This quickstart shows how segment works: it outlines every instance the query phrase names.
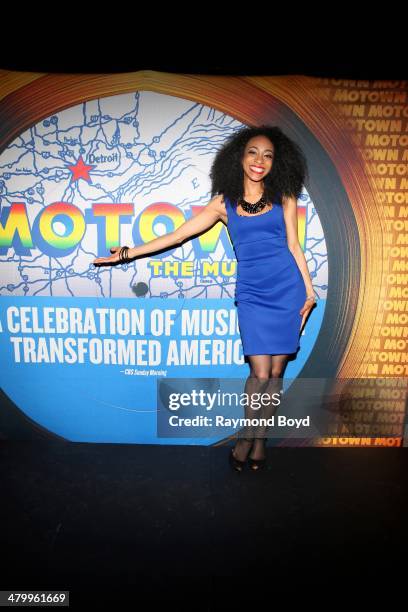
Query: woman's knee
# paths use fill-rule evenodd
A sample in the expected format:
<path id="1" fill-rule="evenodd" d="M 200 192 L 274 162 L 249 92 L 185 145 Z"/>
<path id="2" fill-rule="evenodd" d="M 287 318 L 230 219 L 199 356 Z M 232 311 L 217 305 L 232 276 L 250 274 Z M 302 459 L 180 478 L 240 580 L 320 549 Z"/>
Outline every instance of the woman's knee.
<path id="1" fill-rule="evenodd" d="M 276 366 L 272 366 L 272 367 L 269 373 L 269 377 L 272 378 L 281 378 L 283 373 L 284 368 Z"/>
<path id="2" fill-rule="evenodd" d="M 250 378 L 253 378 L 258 380 L 258 382 L 263 383 L 268 381 L 270 377 L 268 369 L 252 369 L 250 373 Z"/>

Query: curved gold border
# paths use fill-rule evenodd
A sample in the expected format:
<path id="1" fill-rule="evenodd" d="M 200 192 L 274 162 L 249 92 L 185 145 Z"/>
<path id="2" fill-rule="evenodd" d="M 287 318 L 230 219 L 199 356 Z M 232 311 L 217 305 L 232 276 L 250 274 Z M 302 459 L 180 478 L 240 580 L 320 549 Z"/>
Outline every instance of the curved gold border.
<path id="1" fill-rule="evenodd" d="M 351 254 L 351 263 L 356 256 L 361 258 L 361 282 L 359 287 L 350 286 L 351 273 L 342 283 L 341 289 L 346 295 L 339 310 L 334 328 L 340 339 L 348 308 L 356 313 L 346 349 L 341 358 L 337 373 L 340 378 L 357 377 L 370 339 L 379 305 L 382 270 L 379 264 L 382 260 L 383 227 L 378 195 L 366 164 L 345 129 L 344 121 L 334 113 L 316 93 L 317 79 L 301 76 L 267 77 L 244 77 L 174 74 L 152 71 L 141 71 L 133 73 L 88 75 L 68 74 L 36 75 L 21 73 L 0 80 L 0 151 L 25 129 L 51 114 L 92 99 L 128 93 L 138 90 L 147 90 L 191 100 L 217 109 L 246 124 L 256 125 L 270 122 L 272 118 L 271 102 L 273 98 L 291 109 L 318 139 L 329 155 L 338 171 L 345 189 L 352 204 L 360 239 L 360 250 Z M 348 223 L 348 217 L 344 216 L 344 224 Z M 337 344 L 334 336 L 332 346 Z"/>

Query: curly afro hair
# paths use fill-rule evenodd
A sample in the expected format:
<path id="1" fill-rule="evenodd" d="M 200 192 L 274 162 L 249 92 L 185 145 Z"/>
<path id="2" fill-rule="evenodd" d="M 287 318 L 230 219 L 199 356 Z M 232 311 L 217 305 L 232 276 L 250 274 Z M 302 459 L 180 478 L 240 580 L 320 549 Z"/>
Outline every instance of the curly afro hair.
<path id="1" fill-rule="evenodd" d="M 306 158 L 298 145 L 283 133 L 279 127 L 266 125 L 262 125 L 258 127 L 243 127 L 228 137 L 216 155 L 211 168 L 210 175 L 212 182 L 211 197 L 222 193 L 234 205 L 242 195 L 244 180 L 244 174 L 241 161 L 243 157 L 247 142 L 254 136 L 263 135 L 269 138 L 273 144 L 275 152 L 272 169 L 264 179 L 265 193 L 269 202 L 282 204 L 282 197 L 299 197 L 308 174 Z"/>

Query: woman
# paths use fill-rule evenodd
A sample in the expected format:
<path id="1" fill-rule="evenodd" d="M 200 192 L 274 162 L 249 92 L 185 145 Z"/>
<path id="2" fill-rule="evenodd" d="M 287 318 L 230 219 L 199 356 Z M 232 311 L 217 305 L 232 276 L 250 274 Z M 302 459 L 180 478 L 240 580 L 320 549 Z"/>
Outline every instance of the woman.
<path id="1" fill-rule="evenodd" d="M 297 199 L 301 193 L 307 172 L 306 160 L 300 148 L 277 127 L 271 126 L 243 127 L 228 138 L 216 156 L 211 169 L 212 198 L 198 215 L 184 223 L 174 231 L 137 247 L 113 247 L 111 257 L 95 259 L 95 265 L 126 262 L 134 258 L 172 247 L 208 230 L 220 220 L 227 226 L 237 258 L 236 301 L 243 351 L 249 362 L 250 372 L 244 389 L 250 398 L 255 393 L 277 393 L 290 355 L 299 348 L 298 342 L 305 321 L 315 302 L 312 284 L 306 261 L 298 239 L 297 216 Z M 265 465 L 265 450 L 266 428 L 253 425 L 245 428 L 229 456 L 232 467 L 241 472 L 248 458 L 251 469 L 257 470 Z M 273 401 L 258 411 L 246 406 L 247 419 L 270 418 L 276 409 Z"/>

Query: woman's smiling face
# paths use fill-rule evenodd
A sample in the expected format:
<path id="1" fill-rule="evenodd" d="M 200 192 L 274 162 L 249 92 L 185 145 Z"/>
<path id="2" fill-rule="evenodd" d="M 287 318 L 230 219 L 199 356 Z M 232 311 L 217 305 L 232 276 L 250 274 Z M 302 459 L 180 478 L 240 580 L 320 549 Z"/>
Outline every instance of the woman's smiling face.
<path id="1" fill-rule="evenodd" d="M 244 173 L 250 180 L 258 182 L 264 179 L 267 174 L 271 171 L 273 163 L 274 153 L 274 147 L 272 142 L 266 136 L 260 135 L 250 139 L 246 144 L 242 161 Z"/>

